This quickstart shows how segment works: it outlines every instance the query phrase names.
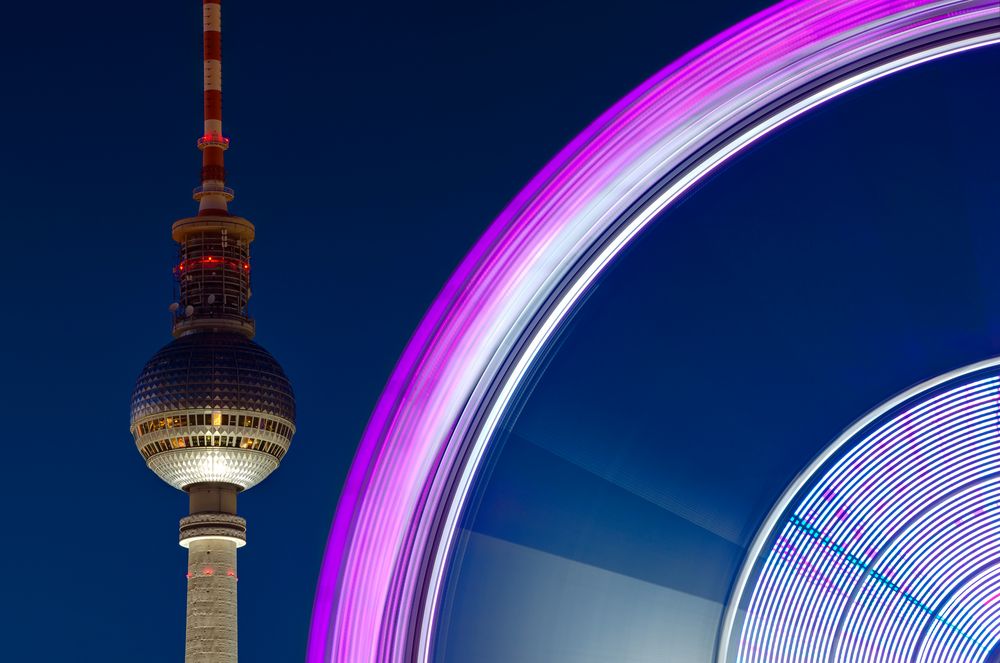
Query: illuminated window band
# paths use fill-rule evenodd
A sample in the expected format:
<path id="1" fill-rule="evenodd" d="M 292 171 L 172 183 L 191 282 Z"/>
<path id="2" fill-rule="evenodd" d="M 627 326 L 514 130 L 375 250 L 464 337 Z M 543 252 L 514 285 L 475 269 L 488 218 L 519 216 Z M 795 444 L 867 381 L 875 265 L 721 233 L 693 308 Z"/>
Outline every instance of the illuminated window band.
<path id="1" fill-rule="evenodd" d="M 776 527 L 757 538 L 767 537 L 762 553 L 754 556 L 750 580 L 740 584 L 737 662 L 846 661 L 985 662 L 1000 640 L 1000 360 L 992 360 L 915 388 L 850 428 L 799 480 L 775 510 Z"/>
<path id="2" fill-rule="evenodd" d="M 197 410 L 139 420 L 133 425 L 132 432 L 140 452 L 147 461 L 155 455 L 177 449 L 192 447 L 214 447 L 247 449 L 267 453 L 280 461 L 288 449 L 295 429 L 291 423 L 281 418 L 248 411 L 208 410 Z"/>
<path id="3" fill-rule="evenodd" d="M 241 436 L 211 434 L 205 435 L 179 436 L 150 443 L 144 446 L 139 450 L 145 461 L 159 453 L 191 447 L 217 447 L 246 449 L 264 452 L 273 456 L 280 462 L 288 448 L 264 440 Z"/>
<path id="4" fill-rule="evenodd" d="M 276 418 L 261 416 L 255 412 L 232 413 L 221 411 L 206 410 L 180 414 L 167 417 L 156 417 L 136 423 L 132 431 L 136 439 L 157 431 L 170 430 L 187 427 L 212 427 L 216 429 L 220 427 L 238 427 L 242 429 L 255 429 L 275 433 L 287 438 L 291 437 L 294 432 L 294 427 Z"/>
<path id="5" fill-rule="evenodd" d="M 995 0 L 785 0 L 729 29 L 668 66 L 607 111 L 557 155 L 510 203 L 468 254 L 428 310 L 396 366 L 371 417 L 342 490 L 316 593 L 307 657 L 309 663 L 429 662 L 432 658 L 438 607 L 463 510 L 495 430 L 542 349 L 573 307 L 611 260 L 657 216 L 709 173 L 762 136 L 825 101 L 901 69 L 1000 40 L 1000 13 Z"/>

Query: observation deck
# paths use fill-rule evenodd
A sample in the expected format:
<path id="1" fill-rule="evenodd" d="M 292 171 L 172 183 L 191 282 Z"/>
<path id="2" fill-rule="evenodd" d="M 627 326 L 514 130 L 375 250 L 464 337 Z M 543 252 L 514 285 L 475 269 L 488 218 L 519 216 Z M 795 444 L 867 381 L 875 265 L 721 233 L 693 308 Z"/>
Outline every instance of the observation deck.
<path id="1" fill-rule="evenodd" d="M 235 331 L 249 337 L 255 334 L 255 325 L 249 313 L 251 263 L 250 258 L 250 245 L 254 237 L 254 226 L 243 217 L 207 215 L 179 220 L 173 224 L 173 238 L 179 244 L 178 257 L 174 270 L 177 293 L 176 306 L 173 312 L 173 332 L 175 337 L 197 330 Z"/>

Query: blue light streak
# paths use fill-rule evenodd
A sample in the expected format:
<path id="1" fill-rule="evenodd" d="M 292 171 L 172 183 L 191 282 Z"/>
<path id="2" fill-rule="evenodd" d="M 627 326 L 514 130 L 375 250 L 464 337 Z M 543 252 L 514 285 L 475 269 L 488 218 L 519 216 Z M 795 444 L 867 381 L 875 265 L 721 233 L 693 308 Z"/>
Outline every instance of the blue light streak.
<path id="1" fill-rule="evenodd" d="M 983 648 L 989 648 L 989 644 L 983 643 L 954 624 L 942 618 L 935 609 L 922 602 L 911 593 L 902 590 L 900 585 L 891 581 L 886 575 L 875 570 L 870 563 L 865 562 L 854 554 L 848 552 L 843 545 L 837 543 L 818 529 L 799 516 L 793 514 L 789 519 L 790 524 L 817 541 L 823 546 L 835 554 L 842 556 L 849 563 L 863 571 L 863 573 L 885 587 L 898 594 L 901 598 L 927 613 L 930 618 L 937 620 Z"/>

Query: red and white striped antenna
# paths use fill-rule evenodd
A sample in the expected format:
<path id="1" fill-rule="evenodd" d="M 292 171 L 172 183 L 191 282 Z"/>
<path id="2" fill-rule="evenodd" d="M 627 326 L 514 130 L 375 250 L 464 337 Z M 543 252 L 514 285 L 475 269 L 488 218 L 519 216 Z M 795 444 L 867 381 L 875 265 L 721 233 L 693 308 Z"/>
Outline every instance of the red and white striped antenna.
<path id="1" fill-rule="evenodd" d="M 221 0 L 203 0 L 203 20 L 204 80 L 203 86 L 204 102 L 204 132 L 197 142 L 202 155 L 201 186 L 195 189 L 194 198 L 199 201 L 199 214 L 228 215 L 227 203 L 233 199 L 233 190 L 225 186 L 224 152 L 229 147 L 229 139 L 222 134 L 222 95 Z"/>
<path id="2" fill-rule="evenodd" d="M 221 0 L 202 0 L 203 10 L 204 129 L 197 143 L 202 154 L 201 185 L 194 190 L 194 197 L 199 203 L 198 215 L 175 221 L 172 227 L 172 237 L 179 244 L 178 261 L 174 269 L 177 286 L 176 307 L 172 307 L 174 335 L 179 337 L 196 331 L 234 331 L 253 338 L 255 327 L 248 308 L 250 296 L 250 248 L 255 232 L 253 224 L 244 218 L 230 214 L 228 204 L 233 198 L 233 191 L 226 186 L 224 155 L 230 140 L 223 135 L 222 120 L 221 9 Z"/>

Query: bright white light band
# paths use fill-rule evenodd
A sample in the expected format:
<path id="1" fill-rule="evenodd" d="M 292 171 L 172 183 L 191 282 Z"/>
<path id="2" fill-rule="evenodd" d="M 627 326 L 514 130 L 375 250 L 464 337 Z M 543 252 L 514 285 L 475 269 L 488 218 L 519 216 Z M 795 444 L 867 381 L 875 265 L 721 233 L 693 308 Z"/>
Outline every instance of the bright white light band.
<path id="1" fill-rule="evenodd" d="M 243 539 L 233 537 L 218 535 L 203 535 L 201 536 L 194 536 L 186 538 L 180 540 L 179 545 L 184 548 L 190 548 L 190 546 L 193 542 L 204 541 L 211 541 L 215 540 L 220 541 L 233 542 L 238 549 L 245 546 L 247 542 Z"/>

